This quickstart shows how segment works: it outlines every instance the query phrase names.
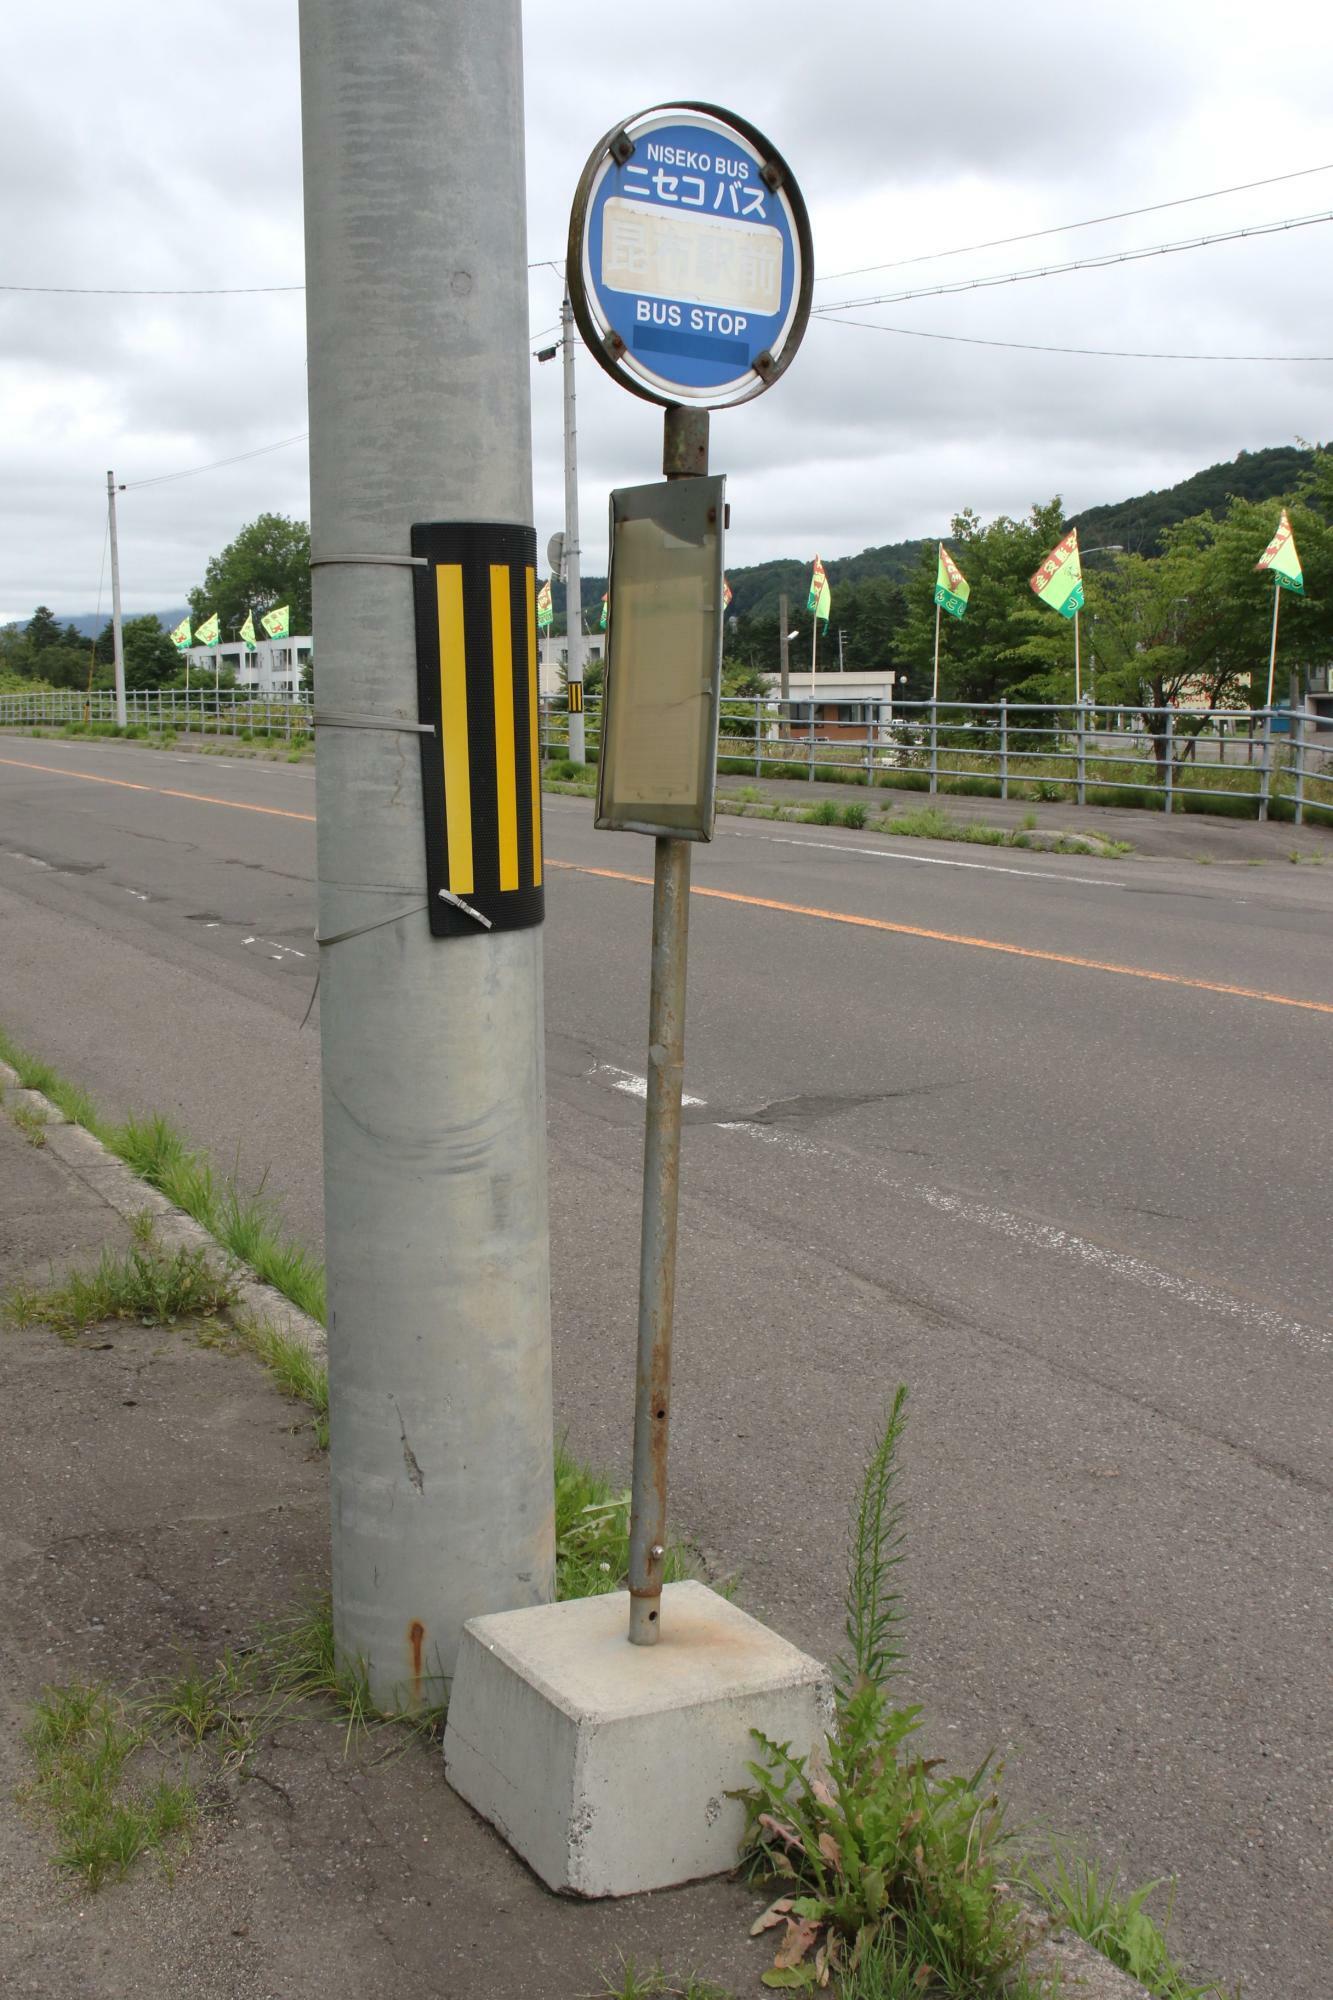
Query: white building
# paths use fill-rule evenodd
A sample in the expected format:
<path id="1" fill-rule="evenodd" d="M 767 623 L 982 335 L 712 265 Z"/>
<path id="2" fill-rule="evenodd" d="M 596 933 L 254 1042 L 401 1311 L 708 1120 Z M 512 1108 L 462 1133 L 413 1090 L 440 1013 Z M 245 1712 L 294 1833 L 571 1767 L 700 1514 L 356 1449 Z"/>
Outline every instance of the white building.
<path id="1" fill-rule="evenodd" d="M 263 695 L 286 696 L 301 691 L 303 671 L 313 651 L 313 637 L 306 635 L 276 640 L 262 639 L 251 650 L 240 641 L 224 642 L 215 647 L 193 646 L 183 652 L 191 682 L 206 686 L 222 670 L 234 672 L 238 689 Z"/>
<path id="2" fill-rule="evenodd" d="M 538 676 L 539 698 L 544 699 L 561 695 L 562 690 L 561 672 L 567 665 L 567 642 L 565 636 L 546 633 L 539 636 L 538 659 Z M 585 634 L 583 640 L 583 657 L 585 672 L 590 665 L 603 659 L 605 647 L 605 633 Z"/>
<path id="3" fill-rule="evenodd" d="M 893 699 L 899 675 L 888 669 L 862 672 L 816 672 L 812 679 L 815 708 L 815 732 L 817 740 L 835 740 L 846 737 L 862 740 L 877 728 L 889 725 L 893 718 Z M 797 732 L 810 729 L 812 682 L 811 672 L 792 669 L 789 675 L 789 699 L 783 726 Z M 780 696 L 781 678 L 776 672 L 765 675 L 772 696 Z"/>

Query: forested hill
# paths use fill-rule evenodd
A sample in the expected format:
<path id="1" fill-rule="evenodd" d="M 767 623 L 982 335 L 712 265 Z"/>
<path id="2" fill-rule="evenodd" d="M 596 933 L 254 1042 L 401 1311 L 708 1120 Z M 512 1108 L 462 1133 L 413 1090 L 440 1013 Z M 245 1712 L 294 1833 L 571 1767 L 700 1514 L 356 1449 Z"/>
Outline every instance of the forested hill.
<path id="1" fill-rule="evenodd" d="M 1240 453 L 1235 460 L 1211 466 L 1168 488 L 1084 510 L 1069 519 L 1086 547 L 1116 542 L 1130 551 L 1157 554 L 1161 530 L 1184 518 L 1207 511 L 1220 517 L 1232 495 L 1256 501 L 1286 493 L 1312 461 L 1313 452 L 1294 445 Z M 792 612 L 804 608 L 810 577 L 809 556 L 728 569 L 728 578 L 733 592 L 732 615 L 776 617 L 780 592 L 787 591 Z M 851 557 L 835 557 L 820 549 L 832 588 L 876 578 L 903 583 L 919 562 L 922 545 L 948 533 L 946 523 L 919 538 L 873 547 Z M 606 583 L 597 584 L 597 604 Z"/>
<path id="2" fill-rule="evenodd" d="M 1314 451 L 1293 445 L 1240 453 L 1235 460 L 1216 464 L 1170 487 L 1119 502 L 1085 509 L 1071 518 L 1070 525 L 1077 525 L 1082 545 L 1117 543 L 1132 552 L 1152 555 L 1159 552 L 1161 531 L 1182 519 L 1205 512 L 1221 517 L 1232 495 L 1249 500 L 1259 500 L 1287 493 L 1312 462 Z"/>
<path id="3" fill-rule="evenodd" d="M 1311 463 L 1314 451 L 1292 445 L 1240 453 L 1234 460 L 1213 465 L 1168 488 L 1079 511 L 1066 525 L 1077 525 L 1084 547 L 1117 543 L 1132 552 L 1158 554 L 1161 530 L 1180 520 L 1205 511 L 1221 516 L 1231 496 L 1257 501 L 1288 492 Z M 729 568 L 733 617 L 777 618 L 780 593 L 786 591 L 792 615 L 805 608 L 813 546 L 806 554 Z M 853 556 L 837 556 L 820 547 L 832 588 L 879 579 L 903 584 L 919 563 L 922 549 L 949 530 L 941 521 L 916 538 L 868 548 Z M 606 582 L 605 577 L 584 575 L 582 593 L 588 629 L 596 631 Z M 106 613 L 61 617 L 87 635 L 105 625 Z M 557 630 L 564 629 L 564 588 L 559 582 L 552 588 Z M 182 606 L 158 613 L 165 630 L 172 628 L 185 613 Z"/>

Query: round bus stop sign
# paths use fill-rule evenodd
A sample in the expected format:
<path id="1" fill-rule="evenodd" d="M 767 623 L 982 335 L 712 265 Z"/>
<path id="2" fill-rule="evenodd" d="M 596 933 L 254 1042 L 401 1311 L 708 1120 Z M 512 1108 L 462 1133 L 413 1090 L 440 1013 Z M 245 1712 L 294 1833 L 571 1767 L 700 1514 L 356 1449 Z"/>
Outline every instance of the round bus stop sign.
<path id="1" fill-rule="evenodd" d="M 635 394 L 665 404 L 717 409 L 745 401 L 772 385 L 794 356 L 808 322 L 813 274 L 809 225 L 800 191 L 782 157 L 753 126 L 714 105 L 659 105 L 616 126 L 595 148 L 579 182 L 571 218 L 567 270 L 574 313 L 584 339 L 605 368 Z"/>

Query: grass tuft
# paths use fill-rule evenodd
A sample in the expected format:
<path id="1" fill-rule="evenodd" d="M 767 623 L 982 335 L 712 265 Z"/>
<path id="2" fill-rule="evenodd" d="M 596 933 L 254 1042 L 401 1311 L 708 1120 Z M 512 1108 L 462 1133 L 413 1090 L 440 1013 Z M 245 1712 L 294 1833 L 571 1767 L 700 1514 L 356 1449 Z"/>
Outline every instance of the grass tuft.
<path id="1" fill-rule="evenodd" d="M 318 1449 L 327 1451 L 329 1398 L 327 1366 L 300 1341 L 279 1331 L 266 1323 L 242 1319 L 236 1323 L 236 1331 L 242 1343 L 261 1363 L 278 1389 L 293 1400 L 304 1402 L 312 1411 L 315 1442 Z"/>
<path id="2" fill-rule="evenodd" d="M 46 1113 L 39 1109 L 25 1105 L 15 1106 L 12 1112 L 13 1121 L 27 1142 L 36 1149 L 46 1145 L 46 1128 L 49 1121 Z"/>
<path id="3" fill-rule="evenodd" d="M 683 1982 L 668 1976 L 660 1965 L 641 1971 L 633 1959 L 622 1954 L 617 1974 L 602 1972 L 603 1988 L 594 2000 L 732 2000 L 724 1989 L 691 1975 L 684 1977 Z"/>
<path id="4" fill-rule="evenodd" d="M 557 1444 L 555 1454 L 556 1597 L 561 1600 L 606 1594 L 626 1587 L 628 1577 L 630 1492 L 617 1492 L 608 1481 L 571 1457 L 561 1442 Z M 664 1581 L 680 1581 L 697 1573 L 686 1546 L 674 1542 L 668 1547 L 664 1570 Z"/>
<path id="5" fill-rule="evenodd" d="M 19 1327 L 42 1324 L 66 1338 L 110 1319 L 132 1320 L 149 1327 L 176 1325 L 179 1321 L 212 1318 L 230 1302 L 235 1292 L 234 1279 L 210 1265 L 205 1249 L 167 1251 L 141 1237 L 124 1255 L 105 1249 L 94 1268 L 73 1272 L 43 1289 L 21 1286 L 5 1301 L 10 1315 Z"/>
<path id="6" fill-rule="evenodd" d="M 152 1760 L 152 1738 L 134 1707 L 98 1683 L 47 1688 L 37 1705 L 26 1737 L 36 1769 L 24 1796 L 51 1822 L 56 1839 L 55 1862 L 96 1890 L 107 1881 L 122 1879 L 139 1856 L 155 1852 L 169 1869 L 171 1847 L 185 1844 L 201 1806 L 187 1766 L 176 1760 L 175 1767 L 135 1781 L 139 1765 Z"/>
<path id="7" fill-rule="evenodd" d="M 323 1268 L 309 1253 L 283 1232 L 274 1208 L 261 1191 L 244 1194 L 232 1177 L 219 1177 L 209 1160 L 160 1114 L 130 1118 L 120 1125 L 101 1116 L 89 1094 L 19 1047 L 0 1029 L 0 1057 L 16 1071 L 23 1086 L 46 1095 L 69 1120 L 92 1133 L 142 1179 L 191 1216 L 228 1251 L 307 1314 L 324 1324 L 327 1310 Z"/>
<path id="8" fill-rule="evenodd" d="M 1055 1918 L 1162 2000 L 1226 2000 L 1221 1987 L 1213 1980 L 1197 1985 L 1185 1980 L 1166 1942 L 1175 1888 L 1154 1881 L 1132 1890 L 1122 1889 L 1115 1870 L 1104 1878 L 1094 1862 L 1055 1848 L 1045 1862 L 1028 1868 L 1024 1879 Z M 1145 1907 L 1153 1894 L 1167 1886 L 1167 1907 L 1160 1927 Z"/>

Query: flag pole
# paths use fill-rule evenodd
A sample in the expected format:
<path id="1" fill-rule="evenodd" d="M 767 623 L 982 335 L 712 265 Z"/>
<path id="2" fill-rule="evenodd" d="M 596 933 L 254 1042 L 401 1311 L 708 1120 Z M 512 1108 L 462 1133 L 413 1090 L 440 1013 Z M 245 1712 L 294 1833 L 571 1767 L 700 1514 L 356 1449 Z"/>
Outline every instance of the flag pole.
<path id="1" fill-rule="evenodd" d="M 811 693 L 810 710 L 811 778 L 813 782 L 814 772 L 815 714 L 815 686 L 818 619 L 818 609 L 817 604 L 812 619 Z"/>
<path id="2" fill-rule="evenodd" d="M 1276 657 L 1278 637 L 1281 590 L 1275 573 L 1274 584 L 1274 600 L 1266 707 L 1271 710 L 1273 704 Z"/>
<path id="3" fill-rule="evenodd" d="M 1076 704 L 1081 703 L 1081 671 L 1080 648 L 1080 614 L 1077 607 L 1074 612 L 1075 695 Z"/>
<path id="4" fill-rule="evenodd" d="M 937 601 L 935 608 L 934 654 L 932 697 L 932 703 L 938 705 L 941 620 L 941 606 Z"/>

